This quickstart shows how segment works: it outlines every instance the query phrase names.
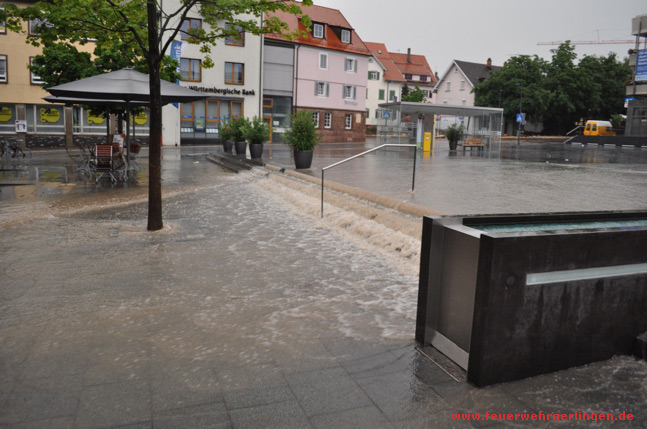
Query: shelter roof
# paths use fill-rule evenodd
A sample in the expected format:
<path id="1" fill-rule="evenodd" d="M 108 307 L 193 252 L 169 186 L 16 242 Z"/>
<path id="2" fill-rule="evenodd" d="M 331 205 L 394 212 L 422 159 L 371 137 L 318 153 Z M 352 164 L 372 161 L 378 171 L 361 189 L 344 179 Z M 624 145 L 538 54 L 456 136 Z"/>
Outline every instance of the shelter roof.
<path id="1" fill-rule="evenodd" d="M 309 6 L 300 5 L 304 15 L 308 15 L 313 22 L 325 24 L 324 34 L 324 38 L 314 38 L 311 32 L 305 35 L 301 35 L 296 39 L 291 41 L 277 34 L 267 34 L 265 37 L 269 39 L 288 41 L 295 43 L 363 55 L 371 55 L 369 50 L 359 36 L 339 10 L 315 5 Z M 281 11 L 267 12 L 267 17 L 276 17 L 280 19 L 288 25 L 290 31 L 298 30 L 305 31 L 306 29 L 298 16 Z M 351 31 L 351 43 L 345 43 L 341 42 L 341 29 L 346 29 Z"/>
<path id="2" fill-rule="evenodd" d="M 503 114 L 503 108 L 482 107 L 478 107 L 437 104 L 406 102 L 381 103 L 378 107 L 401 111 L 404 114 L 410 115 L 417 114 L 434 114 L 452 116 L 476 116 L 496 114 Z"/>

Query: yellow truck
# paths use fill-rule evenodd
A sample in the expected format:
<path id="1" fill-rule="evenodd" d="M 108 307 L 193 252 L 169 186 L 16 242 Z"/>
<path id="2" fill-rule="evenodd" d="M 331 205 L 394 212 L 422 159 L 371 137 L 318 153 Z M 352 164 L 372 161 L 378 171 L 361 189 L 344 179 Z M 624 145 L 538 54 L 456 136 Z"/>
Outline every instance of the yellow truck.
<path id="1" fill-rule="evenodd" d="M 615 136 L 616 134 L 610 121 L 606 121 L 598 120 L 590 120 L 586 122 L 583 134 L 590 136 Z"/>

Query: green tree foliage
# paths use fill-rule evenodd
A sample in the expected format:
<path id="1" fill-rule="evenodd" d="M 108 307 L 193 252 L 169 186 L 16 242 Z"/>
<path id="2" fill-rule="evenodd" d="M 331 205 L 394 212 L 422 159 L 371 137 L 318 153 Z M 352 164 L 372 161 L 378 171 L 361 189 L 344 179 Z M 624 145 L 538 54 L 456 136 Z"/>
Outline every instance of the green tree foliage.
<path id="1" fill-rule="evenodd" d="M 410 90 L 406 84 L 402 91 L 402 101 L 411 102 L 423 102 L 426 97 L 426 93 L 420 89 L 417 82 L 414 90 Z M 405 88 L 407 89 L 406 94 L 405 93 Z"/>
<path id="2" fill-rule="evenodd" d="M 624 90 L 626 81 L 630 78 L 631 72 L 626 61 L 618 61 L 615 54 L 610 54 L 606 57 L 585 56 L 578 62 L 573 45 L 567 42 L 552 51 L 552 61 L 548 62 L 538 57 L 520 56 L 512 57 L 502 69 L 496 71 L 485 81 L 475 86 L 476 106 L 503 107 L 505 120 L 515 123 L 515 116 L 519 111 L 520 99 L 523 95 L 523 110 L 527 115 L 527 121 L 543 123 L 545 134 L 564 134 L 573 128 L 578 122 L 590 119 L 609 120 L 613 114 L 617 114 L 623 112 Z"/>
<path id="3" fill-rule="evenodd" d="M 166 1 L 162 11 L 155 0 L 47 0 L 34 2 L 31 6 L 22 9 L 8 2 L 0 12 L 0 20 L 4 20 L 8 29 L 19 32 L 22 21 L 37 18 L 47 25 L 38 26 L 39 37 L 27 37 L 28 42 L 38 46 L 47 46 L 58 42 L 74 44 L 85 44 L 92 40 L 99 46 L 108 49 L 120 43 L 137 46 L 147 64 L 150 77 L 149 190 L 148 230 L 158 230 L 163 227 L 161 197 L 161 142 L 162 138 L 160 72 L 165 54 L 181 29 L 181 22 L 190 15 L 199 14 L 203 20 L 203 28 L 190 30 L 190 43 L 200 44 L 200 49 L 206 56 L 201 65 L 206 68 L 213 66 L 210 56 L 211 48 L 218 41 L 229 36 L 238 37 L 237 26 L 247 33 L 257 35 L 273 32 L 294 38 L 304 30 L 290 30 L 286 23 L 275 17 L 260 19 L 264 13 L 280 10 L 292 14 L 302 14 L 301 5 L 311 5 L 313 0 L 304 0 L 300 3 L 286 0 L 184 0 L 170 5 Z M 311 20 L 306 15 L 300 19 L 305 29 L 310 28 Z"/>
<path id="4" fill-rule="evenodd" d="M 90 54 L 86 52 L 79 52 L 75 46 L 65 43 L 55 43 L 44 47 L 42 54 L 35 56 L 29 69 L 44 81 L 43 87 L 46 89 L 50 87 L 66 83 L 91 76 L 96 74 Z"/>

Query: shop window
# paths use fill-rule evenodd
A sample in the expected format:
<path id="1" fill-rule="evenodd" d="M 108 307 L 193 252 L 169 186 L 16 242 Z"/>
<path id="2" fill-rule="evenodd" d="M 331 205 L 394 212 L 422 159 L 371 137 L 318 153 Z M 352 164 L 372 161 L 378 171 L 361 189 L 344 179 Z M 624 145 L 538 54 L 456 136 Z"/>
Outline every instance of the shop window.
<path id="1" fill-rule="evenodd" d="M 15 105 L 11 104 L 0 104 L 0 132 L 15 132 Z"/>
<path id="2" fill-rule="evenodd" d="M 180 69 L 181 77 L 183 81 L 194 81 L 198 82 L 201 81 L 201 60 L 197 59 L 181 58 L 180 61 Z"/>
<path id="3" fill-rule="evenodd" d="M 329 129 L 331 128 L 332 124 L 332 113 L 328 112 L 326 112 L 324 118 L 324 128 Z"/>
<path id="4" fill-rule="evenodd" d="M 236 63 L 226 62 L 225 65 L 225 84 L 229 84 L 244 85 L 244 64 L 240 63 Z"/>
<path id="5" fill-rule="evenodd" d="M 352 129 L 352 114 L 346 114 L 345 117 L 345 129 L 350 130 L 348 129 Z"/>
<path id="6" fill-rule="evenodd" d="M 263 101 L 263 108 L 272 108 L 274 104 L 274 99 L 272 98 L 264 98 Z"/>
<path id="7" fill-rule="evenodd" d="M 0 20 L 0 34 L 6 34 L 6 28 L 5 21 Z M 0 10 L 4 10 L 5 9 L 4 6 L 0 6 Z"/>
<path id="8" fill-rule="evenodd" d="M 5 55 L 0 55 L 0 83 L 5 83 L 8 81 L 7 62 L 7 56 Z"/>
<path id="9" fill-rule="evenodd" d="M 225 45 L 241 46 L 245 46 L 245 35 L 244 31 L 242 27 L 237 25 L 233 27 L 231 23 L 226 23 L 226 30 L 230 31 L 234 29 L 237 33 L 236 37 L 232 35 L 225 38 Z"/>
<path id="10" fill-rule="evenodd" d="M 312 115 L 312 119 L 313 123 L 317 129 L 318 127 L 319 129 L 319 112 L 313 112 Z"/>
<path id="11" fill-rule="evenodd" d="M 201 19 L 189 18 L 185 18 L 182 22 L 180 29 L 181 40 L 188 40 L 192 38 L 190 34 L 190 30 L 195 29 L 199 29 L 202 27 L 202 23 Z"/>
<path id="12" fill-rule="evenodd" d="M 34 73 L 30 71 L 30 81 L 32 85 L 41 85 L 45 83 L 43 79 L 41 77 Z M 34 57 L 30 57 L 30 66 L 31 64 L 32 66 Z"/>
<path id="13" fill-rule="evenodd" d="M 220 110 L 219 106 L 220 104 L 219 100 L 207 100 L 207 122 L 219 122 L 220 118 Z"/>

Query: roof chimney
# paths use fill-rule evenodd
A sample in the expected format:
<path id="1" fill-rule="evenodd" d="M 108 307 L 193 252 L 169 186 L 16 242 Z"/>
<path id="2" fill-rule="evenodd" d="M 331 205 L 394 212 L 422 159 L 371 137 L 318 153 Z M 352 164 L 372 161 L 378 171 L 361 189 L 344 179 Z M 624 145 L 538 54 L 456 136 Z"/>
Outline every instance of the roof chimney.
<path id="1" fill-rule="evenodd" d="M 411 63 L 411 48 L 408 48 L 407 51 L 407 62 L 410 63 Z"/>
<path id="2" fill-rule="evenodd" d="M 491 58 L 488 58 L 487 61 L 487 68 L 490 69 L 492 68 L 492 62 Z"/>

